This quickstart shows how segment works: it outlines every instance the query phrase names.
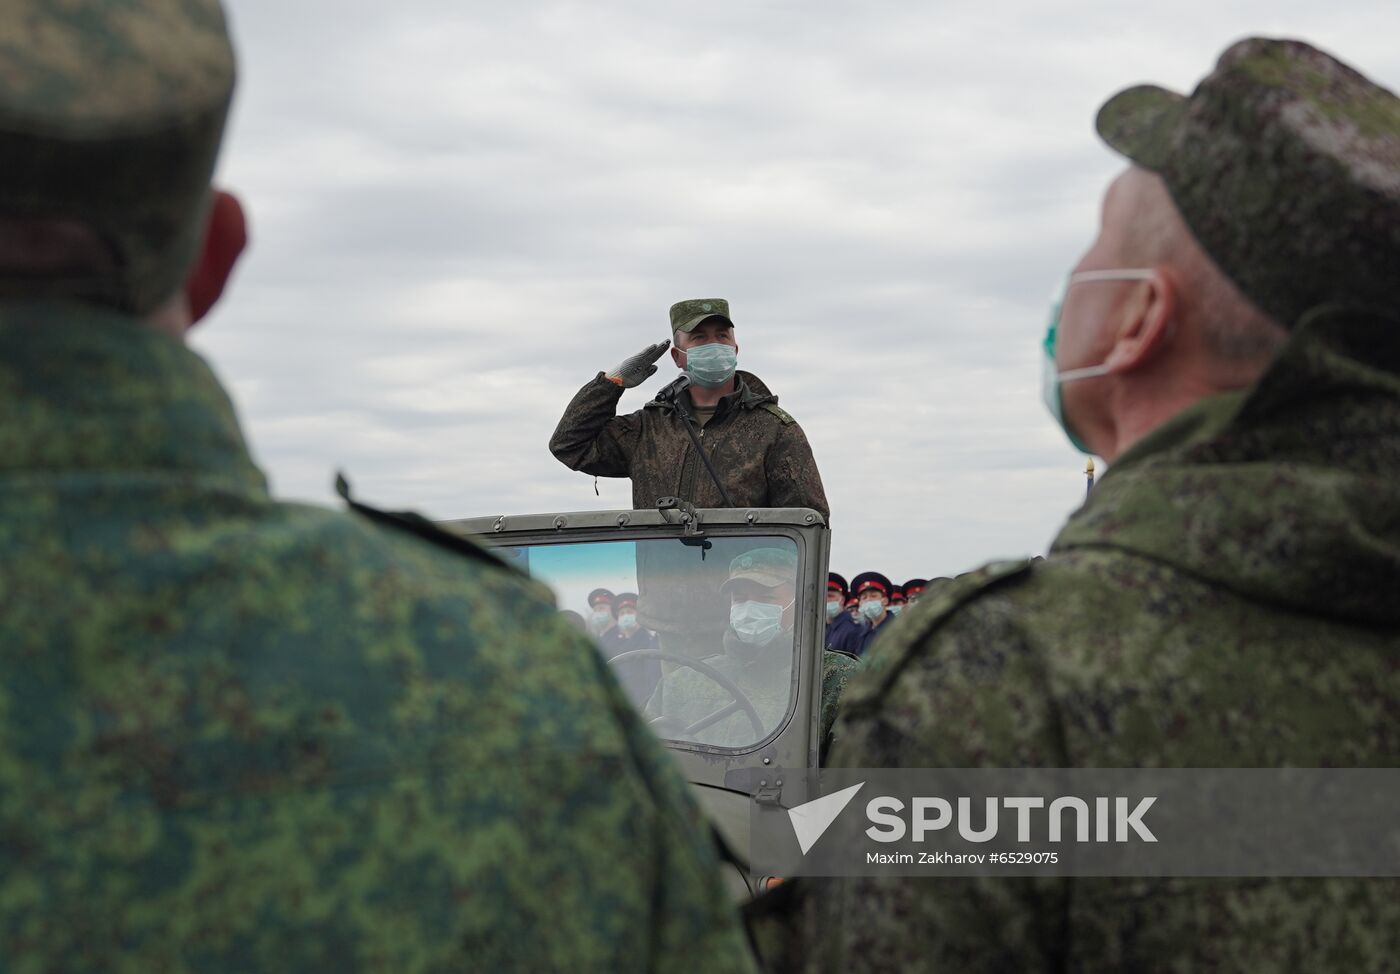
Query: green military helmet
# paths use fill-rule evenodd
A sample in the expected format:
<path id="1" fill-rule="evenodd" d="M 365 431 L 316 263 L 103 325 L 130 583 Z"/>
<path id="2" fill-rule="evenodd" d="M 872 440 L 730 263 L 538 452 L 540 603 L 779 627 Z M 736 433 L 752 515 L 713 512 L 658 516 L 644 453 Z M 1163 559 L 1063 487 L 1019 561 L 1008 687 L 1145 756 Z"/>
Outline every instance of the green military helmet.
<path id="1" fill-rule="evenodd" d="M 714 317 L 722 318 L 732 326 L 728 301 L 721 298 L 700 298 L 680 301 L 670 307 L 669 313 L 672 332 L 679 331 L 689 332 L 703 322 Z"/>
<path id="2" fill-rule="evenodd" d="M 721 592 L 727 591 L 732 584 L 739 581 L 752 581 L 766 588 L 771 588 L 784 584 L 795 584 L 797 571 L 797 559 L 794 552 L 774 547 L 765 547 L 751 550 L 735 557 L 730 563 L 729 576 L 721 586 Z"/>
<path id="3" fill-rule="evenodd" d="M 103 265 L 60 275 L 0 270 L 0 297 L 77 297 L 143 315 L 176 293 L 201 244 L 213 172 L 234 85 L 234 58 L 221 6 L 214 0 L 4 0 L 0 14 L 0 221 L 53 221 L 76 224 L 96 234 L 111 252 Z"/>
<path id="4" fill-rule="evenodd" d="M 1291 329 L 1308 310 L 1327 303 L 1392 310 L 1400 301 L 1400 98 L 1336 59 L 1301 41 L 1250 38 L 1230 46 L 1189 97 L 1146 84 L 1120 91 L 1101 108 L 1095 125 L 1107 144 L 1136 163 L 1160 175 L 1196 240 L 1240 290 L 1281 324 Z"/>

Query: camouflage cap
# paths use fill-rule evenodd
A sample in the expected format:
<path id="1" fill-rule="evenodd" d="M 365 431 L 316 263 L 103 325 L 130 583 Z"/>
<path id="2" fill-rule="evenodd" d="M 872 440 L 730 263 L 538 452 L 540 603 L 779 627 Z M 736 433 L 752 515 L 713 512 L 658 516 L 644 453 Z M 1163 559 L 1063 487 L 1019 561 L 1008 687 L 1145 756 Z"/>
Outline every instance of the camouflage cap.
<path id="1" fill-rule="evenodd" d="M 766 547 L 754 549 L 737 556 L 731 561 L 729 578 L 721 586 L 721 592 L 726 592 L 733 583 L 740 581 L 752 581 L 768 589 L 783 584 L 796 584 L 797 560 L 795 553 L 781 548 Z"/>
<path id="2" fill-rule="evenodd" d="M 1285 326 L 1291 327 L 1312 307 L 1332 303 L 1392 308 L 1400 303 L 1400 113 L 1400 99 L 1341 62 L 1301 41 L 1250 38 L 1230 46 L 1189 98 L 1149 84 L 1126 89 L 1107 101 L 1097 114 L 1097 131 L 1112 148 L 1162 177 L 1191 232 L 1217 265 L 1251 300 Z"/>
<path id="3" fill-rule="evenodd" d="M 721 317 L 733 325 L 727 300 L 720 298 L 685 299 L 672 305 L 669 311 L 672 332 L 679 330 L 689 332 L 705 320 L 714 317 Z"/>
<path id="4" fill-rule="evenodd" d="M 176 293 L 200 246 L 214 166 L 233 89 L 235 60 L 218 0 L 6 0 L 0 7 L 0 200 L 0 219 L 73 221 L 94 231 L 112 250 L 112 267 L 63 278 L 0 272 L 0 297 L 68 296 L 100 301 L 140 315 Z"/>

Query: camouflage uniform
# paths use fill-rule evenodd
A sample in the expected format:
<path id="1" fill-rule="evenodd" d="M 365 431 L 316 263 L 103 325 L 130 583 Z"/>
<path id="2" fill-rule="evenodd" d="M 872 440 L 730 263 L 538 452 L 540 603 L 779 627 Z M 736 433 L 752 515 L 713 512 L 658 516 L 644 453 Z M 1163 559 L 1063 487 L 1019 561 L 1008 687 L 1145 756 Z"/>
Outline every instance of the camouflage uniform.
<path id="1" fill-rule="evenodd" d="M 9 974 L 64 972 L 746 969 L 751 963 L 718 876 L 716 856 L 684 782 L 638 721 L 591 644 L 557 617 L 547 593 L 466 544 L 459 550 L 361 518 L 272 501 L 246 450 L 228 399 L 206 365 L 181 342 L 146 326 L 134 315 L 175 291 L 192 254 L 187 226 L 201 212 L 233 73 L 220 9 L 212 2 L 10 1 L 1 17 L 8 70 L 0 96 L 0 217 L 56 215 L 125 230 L 107 238 L 123 258 L 109 277 L 44 282 L 51 296 L 30 302 L 14 280 L 0 308 L 0 962 Z M 31 147 L 74 184 L 70 198 L 31 161 Z M 179 189 L 203 180 L 193 203 Z M 214 112 L 220 125 L 188 122 Z M 145 151 L 146 169 L 124 166 Z"/>
<path id="2" fill-rule="evenodd" d="M 551 453 L 569 468 L 600 476 L 632 478 L 634 509 L 653 509 L 661 496 L 680 496 L 700 507 L 725 507 L 707 470 L 697 456 L 675 404 L 653 400 L 634 413 L 618 417 L 615 410 L 624 390 L 600 373 L 571 400 L 550 441 Z M 819 471 L 802 429 L 756 376 L 739 370 L 737 390 L 720 401 L 714 416 L 700 431 L 702 442 L 735 507 L 810 507 L 825 516 L 830 514 Z M 688 391 L 679 398 L 690 407 Z"/>
<path id="3" fill-rule="evenodd" d="M 694 738 L 702 743 L 730 746 L 750 745 L 773 731 L 788 710 L 792 653 L 792 639 L 788 638 L 757 650 L 742 644 L 731 631 L 724 635 L 725 652 L 699 660 L 736 683 L 749 699 L 762 722 L 763 735 L 755 735 L 750 719 L 740 711 L 698 731 Z M 651 715 L 670 717 L 686 726 L 735 701 L 735 697 L 709 676 L 689 667 L 676 667 L 663 679 L 646 708 Z M 827 754 L 841 697 L 859 661 L 844 652 L 824 650 L 822 659 L 821 756 Z"/>
<path id="4" fill-rule="evenodd" d="M 991 565 L 933 589 L 876 645 L 847 694 L 832 764 L 850 767 L 1266 767 L 1391 766 L 1400 752 L 1400 518 L 1400 286 L 1400 102 L 1333 60 L 1302 44 L 1251 40 L 1234 46 L 1190 100 L 1130 92 L 1107 105 L 1099 127 L 1117 148 L 1163 172 L 1182 214 L 1216 262 L 1294 334 L 1256 386 L 1201 400 L 1125 451 L 1063 530 L 1046 560 Z M 795 881 L 755 909 L 769 966 L 782 970 L 1209 970 L 1393 970 L 1400 955 L 1400 881 L 1385 879 L 1024 879 Z M 1220 233 L 1221 213 L 1291 229 L 1291 244 L 1239 228 Z M 1136 137 L 1188 149 L 1188 155 L 1142 159 Z M 1330 201 L 1324 225 L 1312 228 L 1313 190 Z M 1211 167 L 1228 169 L 1208 201 Z M 1269 266 L 1255 264 L 1254 247 L 1266 247 Z M 1270 194 L 1267 208 L 1242 205 Z M 1218 142 L 1200 137 L 1214 124 Z"/>

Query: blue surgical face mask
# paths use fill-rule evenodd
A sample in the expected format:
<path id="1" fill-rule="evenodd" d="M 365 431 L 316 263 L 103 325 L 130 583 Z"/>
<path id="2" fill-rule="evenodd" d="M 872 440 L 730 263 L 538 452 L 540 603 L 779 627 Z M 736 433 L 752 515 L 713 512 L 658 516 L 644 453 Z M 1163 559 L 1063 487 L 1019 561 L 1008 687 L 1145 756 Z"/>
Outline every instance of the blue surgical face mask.
<path id="1" fill-rule="evenodd" d="M 617 619 L 619 628 L 626 632 L 634 631 L 637 627 L 637 617 L 635 613 L 629 612 L 624 612 L 619 614 Z"/>
<path id="2" fill-rule="evenodd" d="M 730 625 L 740 640 L 747 644 L 759 646 L 767 645 L 780 633 L 782 615 L 786 607 L 763 602 L 745 601 L 731 605 Z"/>
<path id="3" fill-rule="evenodd" d="M 1063 385 L 1068 382 L 1105 375 L 1110 371 L 1104 364 L 1059 372 L 1056 362 L 1057 339 L 1061 321 L 1061 310 L 1069 288 L 1076 284 L 1100 281 L 1134 281 L 1150 279 L 1154 272 L 1152 269 L 1124 269 L 1116 270 L 1088 271 L 1070 275 L 1052 305 L 1050 318 L 1043 344 L 1044 355 L 1042 369 L 1042 398 L 1049 411 L 1075 448 L 1086 454 L 1092 453 L 1067 424 L 1063 406 Z"/>
<path id="4" fill-rule="evenodd" d="M 591 612 L 589 620 L 589 627 L 595 634 L 601 632 L 606 629 L 613 619 L 611 612 L 606 609 L 599 609 Z"/>
<path id="5" fill-rule="evenodd" d="M 838 601 L 828 601 L 826 604 L 826 616 L 829 621 L 835 619 L 842 609 L 842 604 Z"/>
<path id="6" fill-rule="evenodd" d="M 887 611 L 890 615 L 897 616 L 901 613 L 903 606 L 893 604 L 887 607 Z"/>
<path id="7" fill-rule="evenodd" d="M 859 609 L 862 615 L 868 619 L 872 620 L 878 617 L 885 607 L 881 600 L 877 599 L 862 601 L 859 605 Z"/>
<path id="8" fill-rule="evenodd" d="M 712 343 L 692 347 L 684 350 L 686 357 L 686 373 L 696 385 L 709 390 L 722 386 L 733 377 L 737 364 L 737 351 L 733 346 L 719 343 Z"/>

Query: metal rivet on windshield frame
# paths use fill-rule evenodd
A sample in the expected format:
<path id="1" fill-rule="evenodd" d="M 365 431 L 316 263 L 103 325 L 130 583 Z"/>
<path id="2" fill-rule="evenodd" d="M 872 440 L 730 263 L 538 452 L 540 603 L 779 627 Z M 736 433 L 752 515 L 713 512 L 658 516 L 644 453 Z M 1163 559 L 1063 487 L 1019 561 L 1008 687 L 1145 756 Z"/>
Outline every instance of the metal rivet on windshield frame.
<path id="1" fill-rule="evenodd" d="M 506 520 L 505 516 L 500 516 L 495 522 L 492 531 L 499 532 L 504 530 Z"/>
<path id="2" fill-rule="evenodd" d="M 561 516 L 554 519 L 554 525 L 555 529 L 563 529 L 566 525 L 566 517 Z"/>

